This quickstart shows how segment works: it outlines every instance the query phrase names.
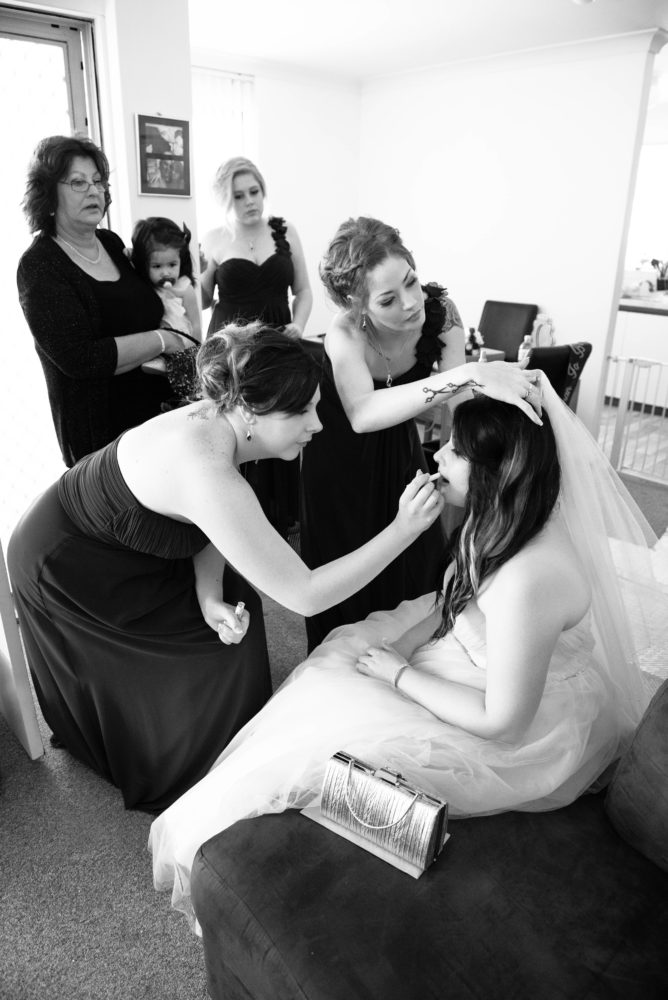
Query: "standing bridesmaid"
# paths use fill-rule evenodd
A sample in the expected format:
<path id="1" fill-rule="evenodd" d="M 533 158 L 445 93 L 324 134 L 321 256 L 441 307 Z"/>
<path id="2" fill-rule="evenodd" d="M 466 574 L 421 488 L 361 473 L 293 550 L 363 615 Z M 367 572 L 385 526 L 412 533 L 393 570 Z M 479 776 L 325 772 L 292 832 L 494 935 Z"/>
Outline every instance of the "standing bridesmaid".
<path id="1" fill-rule="evenodd" d="M 223 208 L 223 224 L 205 235 L 201 245 L 208 262 L 201 279 L 203 309 L 214 306 L 208 334 L 216 332 L 226 323 L 260 321 L 298 337 L 302 336 L 312 308 L 312 294 L 300 240 L 296 229 L 281 217 L 267 216 L 265 212 L 266 185 L 263 176 L 251 160 L 236 156 L 222 164 L 216 173 L 214 187 Z M 268 460 L 247 468 L 246 475 L 271 523 L 285 536 L 298 517 L 299 462 L 289 464 Z"/>
<path id="2" fill-rule="evenodd" d="M 320 414 L 325 430 L 302 457 L 301 521 L 301 555 L 311 568 L 324 564 L 367 540 L 391 520 L 398 496 L 417 469 L 427 468 L 414 417 L 472 387 L 489 396 L 517 404 L 534 420 L 534 410 L 524 402 L 528 382 L 520 368 L 503 363 L 465 364 L 464 331 L 457 307 L 438 284 L 420 285 L 413 257 L 394 228 L 378 220 L 362 217 L 344 222 L 332 240 L 321 264 L 320 274 L 331 299 L 339 308 L 326 335 Z M 436 588 L 439 552 L 443 549 L 441 526 L 436 523 L 372 582 L 350 598 L 307 621 L 308 648 L 312 650 L 335 626 L 360 621 L 372 611 L 394 608 L 400 601 L 418 596 Z"/>

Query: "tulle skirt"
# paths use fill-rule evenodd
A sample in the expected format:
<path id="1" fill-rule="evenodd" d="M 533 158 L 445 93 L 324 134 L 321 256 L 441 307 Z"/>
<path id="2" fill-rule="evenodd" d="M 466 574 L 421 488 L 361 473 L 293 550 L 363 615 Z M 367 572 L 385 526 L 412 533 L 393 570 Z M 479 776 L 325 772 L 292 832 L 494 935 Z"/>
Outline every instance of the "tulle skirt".
<path id="1" fill-rule="evenodd" d="M 314 804 L 319 798 L 327 759 L 338 750 L 346 750 L 375 766 L 388 765 L 428 792 L 448 801 L 452 817 L 512 810 L 549 810 L 569 804 L 592 783 L 617 756 L 620 735 L 612 698 L 594 655 L 588 618 L 559 638 L 538 712 L 522 741 L 515 745 L 482 739 L 445 723 L 386 684 L 356 671 L 355 660 L 369 645 L 395 639 L 430 611 L 434 594 L 402 603 L 395 611 L 374 613 L 362 623 L 340 627 L 291 675 L 257 716 L 245 726 L 220 756 L 210 773 L 153 822 L 150 837 L 156 889 L 171 889 L 173 906 L 192 917 L 190 902 L 190 872 L 194 855 L 203 842 L 242 818 Z M 455 633 L 419 649 L 411 661 L 416 667 L 480 688 L 485 680 L 484 620 L 477 608 L 459 617 Z"/>

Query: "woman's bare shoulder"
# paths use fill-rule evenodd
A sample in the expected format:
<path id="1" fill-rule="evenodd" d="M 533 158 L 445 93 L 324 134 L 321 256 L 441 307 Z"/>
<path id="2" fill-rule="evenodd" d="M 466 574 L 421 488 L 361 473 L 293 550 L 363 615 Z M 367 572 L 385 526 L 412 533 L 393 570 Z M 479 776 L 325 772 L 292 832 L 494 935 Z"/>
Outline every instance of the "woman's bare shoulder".
<path id="1" fill-rule="evenodd" d="M 363 345 L 367 342 L 364 334 L 355 323 L 350 313 L 340 308 L 332 317 L 328 326 L 325 337 L 325 345 L 329 344 L 347 346 L 354 345 Z"/>
<path id="2" fill-rule="evenodd" d="M 592 596 L 589 582 L 577 553 L 569 537 L 556 519 L 552 519 L 541 532 L 510 559 L 490 578 L 488 587 L 483 587 L 481 608 L 485 600 L 495 600 L 502 596 L 510 600 L 522 600 L 530 603 L 548 600 L 564 607 L 567 619 L 579 620 L 589 605 Z"/>
<path id="3" fill-rule="evenodd" d="M 235 436 L 229 424 L 221 419 L 212 403 L 202 400 L 161 415 L 127 432 L 119 444 L 119 458 L 146 482 L 151 476 L 175 483 L 195 480 L 200 483 L 209 475 L 218 475 L 234 470 Z"/>
<path id="4" fill-rule="evenodd" d="M 231 235 L 224 227 L 219 227 L 209 231 L 203 236 L 201 245 L 203 251 L 207 256 L 211 255 L 218 260 L 223 255 L 231 240 Z"/>

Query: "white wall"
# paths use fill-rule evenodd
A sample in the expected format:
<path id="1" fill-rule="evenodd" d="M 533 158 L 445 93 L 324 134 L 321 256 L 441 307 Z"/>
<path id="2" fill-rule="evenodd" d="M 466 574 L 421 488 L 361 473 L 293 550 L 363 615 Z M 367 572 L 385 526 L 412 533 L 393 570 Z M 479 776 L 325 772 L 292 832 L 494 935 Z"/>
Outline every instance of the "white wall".
<path id="1" fill-rule="evenodd" d="M 314 293 L 314 308 L 306 332 L 312 336 L 325 331 L 333 310 L 326 298 L 316 268 L 329 240 L 343 220 L 357 211 L 359 179 L 359 95 L 357 89 L 347 84 L 311 79 L 279 80 L 260 75 L 256 79 L 258 110 L 259 159 L 270 189 L 272 207 L 295 224 L 302 240 Z"/>
<path id="2" fill-rule="evenodd" d="M 132 225 L 137 219 L 151 215 L 161 215 L 174 219 L 179 225 L 184 221 L 196 235 L 194 199 L 139 194 L 135 117 L 137 113 L 191 121 L 191 78 L 189 54 L 188 0 L 107 0 L 107 34 L 105 52 L 108 75 L 101 83 L 110 113 L 102 122 L 113 127 L 112 145 L 114 149 L 122 236 L 129 241 Z"/>
<path id="3" fill-rule="evenodd" d="M 600 384 L 607 343 L 612 331 L 620 279 L 620 257 L 628 221 L 630 187 L 638 151 L 648 87 L 652 33 L 469 63 L 374 81 L 362 89 L 360 210 L 398 226 L 416 256 L 421 277 L 446 283 L 467 325 L 476 325 L 486 298 L 535 302 L 553 317 L 558 343 L 589 339 L 595 347 L 583 376 L 578 413 L 593 428 L 597 423 L 602 391 Z"/>
<path id="4" fill-rule="evenodd" d="M 656 56 L 640 161 L 626 254 L 626 268 L 639 269 L 643 260 L 659 259 L 668 262 L 668 199 L 664 196 L 668 171 L 668 46 Z"/>

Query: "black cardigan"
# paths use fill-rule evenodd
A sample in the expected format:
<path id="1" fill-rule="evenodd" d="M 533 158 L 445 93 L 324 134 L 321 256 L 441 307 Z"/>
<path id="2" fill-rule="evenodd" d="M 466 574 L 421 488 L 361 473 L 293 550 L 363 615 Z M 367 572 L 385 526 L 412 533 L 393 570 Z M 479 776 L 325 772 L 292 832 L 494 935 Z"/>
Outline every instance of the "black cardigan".
<path id="1" fill-rule="evenodd" d="M 32 334 L 44 372 L 54 425 L 65 464 L 70 467 L 80 458 L 105 445 L 115 436 L 111 426 L 110 387 L 117 363 L 117 347 L 113 336 L 104 335 L 100 306 L 91 280 L 49 236 L 39 235 L 23 255 L 18 265 L 17 280 L 20 303 Z M 137 278 L 136 292 L 143 319 L 150 318 L 150 323 L 135 330 L 119 330 L 117 335 L 158 327 L 162 316 L 162 305 L 152 289 Z M 96 235 L 122 274 L 134 273 L 125 255 L 122 240 L 111 231 L 100 229 Z"/>

